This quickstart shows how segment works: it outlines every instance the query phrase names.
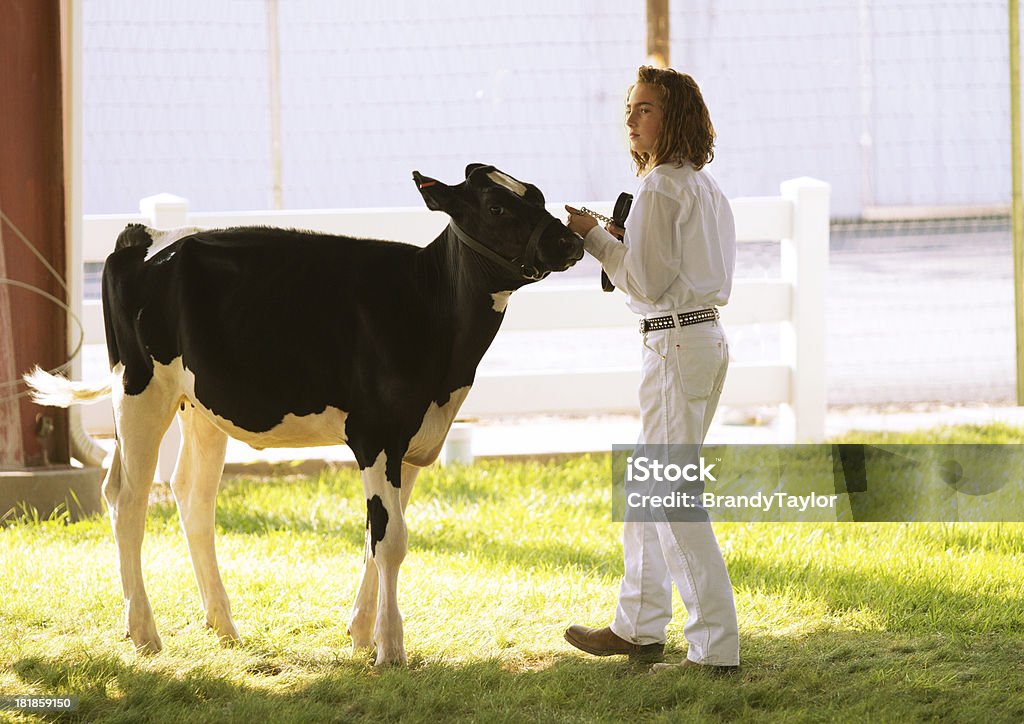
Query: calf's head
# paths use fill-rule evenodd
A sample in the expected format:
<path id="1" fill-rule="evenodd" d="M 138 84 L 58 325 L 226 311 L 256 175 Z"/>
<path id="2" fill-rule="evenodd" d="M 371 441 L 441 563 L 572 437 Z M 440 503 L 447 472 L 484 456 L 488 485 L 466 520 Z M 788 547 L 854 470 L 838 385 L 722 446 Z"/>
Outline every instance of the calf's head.
<path id="1" fill-rule="evenodd" d="M 543 195 L 537 187 L 519 181 L 492 166 L 469 164 L 464 182 L 450 186 L 414 171 L 413 177 L 429 209 L 445 211 L 451 218 L 451 228 L 461 242 L 492 266 L 505 284 L 503 288 L 514 288 L 543 278 L 553 271 L 565 271 L 583 256 L 583 240 L 545 210 Z"/>

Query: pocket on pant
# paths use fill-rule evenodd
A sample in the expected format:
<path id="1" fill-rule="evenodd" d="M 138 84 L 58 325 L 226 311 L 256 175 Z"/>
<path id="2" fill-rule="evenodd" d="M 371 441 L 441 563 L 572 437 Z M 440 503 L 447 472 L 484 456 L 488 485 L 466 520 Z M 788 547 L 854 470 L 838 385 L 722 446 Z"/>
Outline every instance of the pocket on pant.
<path id="1" fill-rule="evenodd" d="M 710 397 L 723 366 L 727 363 L 727 348 L 724 340 L 720 338 L 707 338 L 683 341 L 675 345 L 675 353 L 678 366 L 678 374 L 685 393 L 688 397 L 700 399 Z"/>

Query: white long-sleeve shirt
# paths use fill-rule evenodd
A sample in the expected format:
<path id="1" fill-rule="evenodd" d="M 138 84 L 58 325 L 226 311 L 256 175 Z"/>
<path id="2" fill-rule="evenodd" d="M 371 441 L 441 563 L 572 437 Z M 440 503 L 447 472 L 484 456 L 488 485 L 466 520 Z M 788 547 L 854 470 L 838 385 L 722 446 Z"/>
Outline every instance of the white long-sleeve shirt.
<path id="1" fill-rule="evenodd" d="M 673 312 L 683 312 L 727 304 L 730 295 L 735 265 L 735 224 L 728 201 L 707 169 L 696 170 L 689 164 L 677 167 L 670 163 L 657 166 L 641 180 L 626 221 L 623 244 L 600 226 L 595 226 L 585 237 L 585 249 L 597 258 L 613 283 L 629 295 L 628 305 L 634 312 L 647 317 Z"/>

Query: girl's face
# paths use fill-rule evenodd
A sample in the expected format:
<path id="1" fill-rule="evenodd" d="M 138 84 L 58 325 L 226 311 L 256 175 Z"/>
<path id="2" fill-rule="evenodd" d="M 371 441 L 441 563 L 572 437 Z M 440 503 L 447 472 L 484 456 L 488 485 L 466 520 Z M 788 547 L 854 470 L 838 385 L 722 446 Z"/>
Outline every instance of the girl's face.
<path id="1" fill-rule="evenodd" d="M 625 124 L 629 133 L 630 148 L 633 152 L 649 154 L 653 153 L 662 128 L 663 112 L 661 91 L 657 86 L 638 82 L 630 91 L 625 110 Z"/>

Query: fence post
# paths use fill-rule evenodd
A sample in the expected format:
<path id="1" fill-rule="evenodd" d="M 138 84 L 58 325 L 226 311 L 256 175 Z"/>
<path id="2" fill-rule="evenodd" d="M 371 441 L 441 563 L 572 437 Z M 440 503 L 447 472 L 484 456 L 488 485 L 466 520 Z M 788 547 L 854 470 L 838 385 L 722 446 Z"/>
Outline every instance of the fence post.
<path id="1" fill-rule="evenodd" d="M 187 225 L 188 215 L 188 201 L 184 198 L 168 193 L 162 193 L 140 199 L 139 206 L 140 212 L 146 217 L 153 228 L 164 229 L 178 228 Z"/>
<path id="2" fill-rule="evenodd" d="M 162 193 L 141 199 L 139 205 L 140 211 L 148 220 L 151 227 L 159 229 L 171 229 L 188 225 L 188 201 L 184 198 L 168 193 Z M 159 482 L 170 482 L 182 441 L 181 429 L 175 422 L 168 429 L 160 445 L 156 477 Z"/>
<path id="3" fill-rule="evenodd" d="M 792 237 L 781 241 L 781 276 L 792 284 L 793 293 L 791 322 L 782 326 L 782 348 L 792 369 L 791 388 L 791 404 L 796 442 L 819 442 L 824 439 L 826 402 L 825 355 L 825 294 L 829 252 L 830 184 L 815 179 L 802 177 L 783 182 L 780 186 L 781 196 L 793 202 Z"/>

